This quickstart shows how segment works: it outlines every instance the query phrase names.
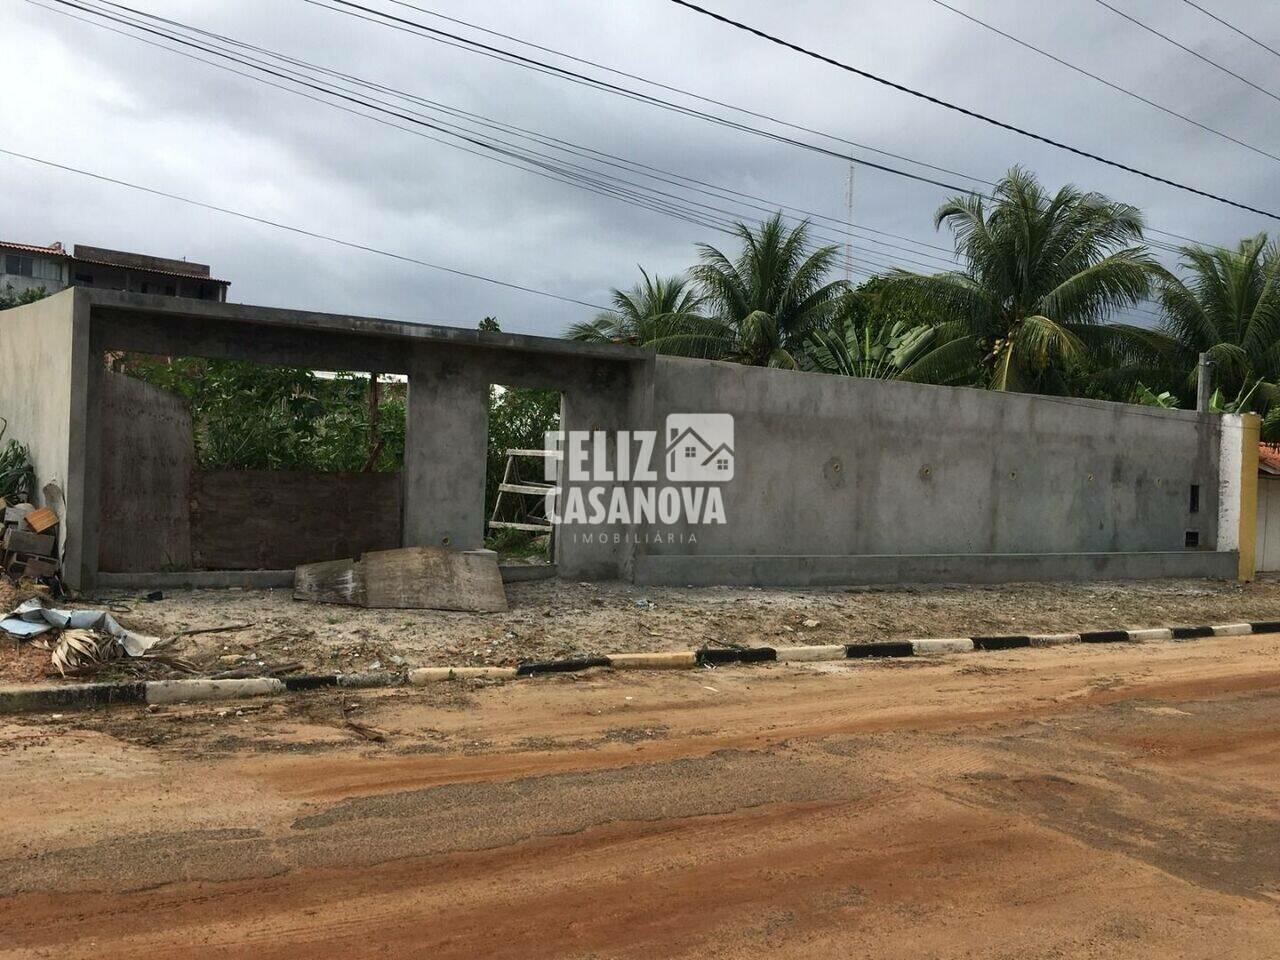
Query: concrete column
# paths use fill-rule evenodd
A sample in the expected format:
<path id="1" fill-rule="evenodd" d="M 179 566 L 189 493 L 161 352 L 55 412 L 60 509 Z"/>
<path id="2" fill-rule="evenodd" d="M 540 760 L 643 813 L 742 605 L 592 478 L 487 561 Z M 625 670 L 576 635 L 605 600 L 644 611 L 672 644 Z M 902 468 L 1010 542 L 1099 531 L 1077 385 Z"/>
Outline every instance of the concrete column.
<path id="1" fill-rule="evenodd" d="M 488 379 L 474 373 L 474 366 L 455 354 L 454 359 L 429 347 L 419 347 L 410 359 L 406 430 L 403 544 L 407 546 L 445 546 L 461 549 L 482 548 L 485 529 L 484 502 L 488 415 Z"/>
<path id="2" fill-rule="evenodd" d="M 1255 414 L 1231 415 L 1220 416 L 1219 504 L 1217 550 L 1238 552 L 1238 580 L 1249 581 L 1255 577 L 1257 524 L 1258 445 L 1262 418 Z"/>
<path id="3" fill-rule="evenodd" d="M 69 432 L 68 437 L 68 466 L 65 481 L 66 520 L 63 534 L 63 583 L 72 589 L 87 590 L 94 586 L 98 571 L 101 465 L 101 411 L 99 406 L 103 368 L 103 356 L 91 348 L 90 306 L 87 298 L 77 290 L 73 295 Z"/>
<path id="4" fill-rule="evenodd" d="M 614 367 L 589 370 L 563 389 L 562 428 L 566 431 L 603 431 L 607 439 L 607 466 L 612 471 L 617 467 L 616 446 L 619 431 L 641 429 L 649 425 L 640 416 L 642 404 L 651 394 L 651 382 L 636 370 L 626 371 Z M 630 525 L 605 523 L 600 525 L 566 524 L 557 528 L 556 560 L 561 578 L 593 581 L 631 579 L 638 531 Z M 615 486 L 630 487 L 626 482 L 591 483 L 604 489 L 606 503 Z M 562 497 L 572 484 L 562 475 Z"/>
<path id="5" fill-rule="evenodd" d="M 1256 576 L 1258 473 L 1258 447 L 1260 439 L 1261 417 L 1255 414 L 1243 414 L 1242 418 L 1241 497 L 1238 580 L 1251 582 Z"/>
<path id="6" fill-rule="evenodd" d="M 1203 352 L 1198 355 L 1197 376 L 1197 412 L 1204 413 L 1209 412 L 1212 389 L 1212 376 L 1214 361 L 1210 359 L 1208 353 Z"/>

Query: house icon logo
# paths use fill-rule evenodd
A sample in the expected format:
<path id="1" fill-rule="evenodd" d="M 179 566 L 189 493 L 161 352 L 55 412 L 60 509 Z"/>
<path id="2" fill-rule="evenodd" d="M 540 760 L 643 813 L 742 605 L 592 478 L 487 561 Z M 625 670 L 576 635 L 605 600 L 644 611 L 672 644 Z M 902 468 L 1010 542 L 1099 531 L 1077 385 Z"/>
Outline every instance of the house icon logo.
<path id="1" fill-rule="evenodd" d="M 723 482 L 732 480 L 734 475 L 734 420 L 732 414 L 671 414 L 666 417 L 665 456 L 667 477 L 669 481 L 692 483 Z"/>

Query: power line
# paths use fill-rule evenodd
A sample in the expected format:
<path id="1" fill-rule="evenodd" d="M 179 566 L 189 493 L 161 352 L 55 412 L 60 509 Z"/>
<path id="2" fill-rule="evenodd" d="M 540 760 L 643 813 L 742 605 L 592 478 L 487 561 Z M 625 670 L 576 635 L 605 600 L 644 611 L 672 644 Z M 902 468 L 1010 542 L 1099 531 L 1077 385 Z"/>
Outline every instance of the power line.
<path id="1" fill-rule="evenodd" d="M 1280 221 L 1280 213 L 1271 212 L 1125 164 L 1017 126 L 925 93 L 814 51 L 713 11 L 687 0 L 669 0 L 671 2 L 795 52 L 925 101 L 1022 136 L 1158 183 L 1275 220 Z M 1096 0 L 1105 6 L 1105 0 Z"/>
<path id="2" fill-rule="evenodd" d="M 861 158 L 686 106 L 489 45 L 346 0 L 331 0 L 342 7 L 330 6 L 317 0 L 302 0 L 314 6 L 455 47 L 538 72 L 559 77 L 574 83 L 659 107 L 667 110 L 766 138 L 826 156 L 957 192 L 969 194 L 976 192 L 970 188 Z M 350 7 L 372 15 L 367 17 L 344 7 Z M 919 166 L 931 166 L 920 161 L 910 160 Z M 954 174 L 988 184 L 992 182 Z"/>
<path id="3" fill-rule="evenodd" d="M 599 310 L 608 309 L 601 305 L 502 280 L 471 272 L 449 267 L 298 227 L 176 194 L 0 147 L 0 154 L 131 189 L 268 226 L 311 238 L 425 267 L 484 282 Z M 850 267 L 854 272 L 866 276 L 874 276 L 871 272 L 859 267 Z M 871 261 L 876 266 L 891 267 L 895 265 L 881 261 Z"/>
<path id="4" fill-rule="evenodd" d="M 472 272 L 446 266 L 276 221 L 102 174 L 22 153 L 0 146 L 0 154 L 186 204 L 292 233 L 462 277 L 598 310 L 608 309 L 602 305 L 499 279 Z"/>
<path id="5" fill-rule="evenodd" d="M 505 64 L 548 75 L 592 89 L 626 98 L 836 158 L 990 200 L 992 195 L 960 186 L 919 177 L 757 128 L 612 84 L 467 38 L 345 0 L 328 0 L 375 15 L 368 16 L 313 0 L 302 0 L 314 6 L 492 59 Z M 829 133 L 786 121 L 627 72 L 454 17 L 447 16 L 403 0 L 388 0 L 398 6 L 579 63 L 589 65 L 613 74 L 676 93 L 838 142 L 896 157 L 920 166 L 945 172 L 989 186 L 997 185 L 992 180 L 943 168 L 900 154 L 894 154 Z M 1224 247 L 1149 226 L 1147 232 L 1214 249 L 1228 250 Z M 1168 244 L 1149 240 L 1150 246 L 1176 253 L 1177 248 Z"/>
<path id="6" fill-rule="evenodd" d="M 1124 19 L 1198 59 L 1212 67 L 1280 103 L 1280 96 L 1188 46 L 1183 44 L 1135 17 L 1117 8 L 1104 0 L 1094 1 Z"/>
<path id="7" fill-rule="evenodd" d="M 387 0 L 395 5 L 450 23 L 587 66 L 627 79 L 762 120 L 849 146 L 913 164 L 939 173 L 960 177 L 994 187 L 994 182 L 847 138 L 827 131 L 823 131 L 743 106 L 730 103 L 673 85 L 612 67 L 606 64 L 559 50 L 432 10 L 404 0 Z M 337 12 L 350 13 L 329 7 L 323 7 Z M 459 42 L 471 43 L 464 38 L 458 37 Z M 431 29 L 419 24 L 420 29 Z"/>
<path id="8" fill-rule="evenodd" d="M 1280 58 L 1280 51 L 1262 42 L 1255 37 L 1205 8 L 1192 0 L 1182 0 L 1187 4 L 1213 20 L 1263 49 Z"/>
<path id="9" fill-rule="evenodd" d="M 474 138 L 467 137 L 441 126 L 393 110 L 381 109 L 382 113 L 449 135 L 484 149 L 476 150 L 388 121 L 281 84 L 267 80 L 155 43 L 122 31 L 112 31 L 192 59 L 344 111 L 436 142 L 562 183 L 566 183 L 601 195 L 614 197 L 659 212 L 668 212 L 669 205 L 659 200 L 639 196 L 563 168 L 558 168 L 514 151 L 504 149 Z M 339 97 L 345 101 L 378 110 L 376 105 L 316 84 L 298 80 L 285 74 L 229 55 L 221 51 L 170 35 L 68 0 L 52 1 L 114 20 L 202 51 L 211 53 L 320 92 Z M 714 229 L 718 228 L 704 219 L 686 215 L 681 218 L 703 227 Z M 511 161 L 512 159 L 522 160 L 535 168 Z M 27 0 L 37 6 L 44 6 L 34 0 Z"/>
<path id="10" fill-rule="evenodd" d="M 1217 129 L 1161 104 L 1068 61 L 958 8 L 943 0 L 931 0 L 936 4 L 987 30 L 1007 39 L 1060 65 L 1122 94 L 1211 134 L 1275 161 L 1280 162 L 1280 156 Z"/>
<path id="11" fill-rule="evenodd" d="M 545 156 L 534 151 L 532 156 L 522 150 L 516 151 L 496 147 L 491 143 L 480 144 L 488 150 L 495 150 L 501 156 L 491 156 L 445 140 L 425 134 L 421 131 L 407 128 L 324 99 L 319 98 L 299 90 L 263 79 L 190 54 L 110 27 L 58 10 L 59 13 L 149 44 L 158 48 L 187 57 L 201 63 L 221 69 L 307 98 L 312 100 L 395 128 L 404 132 L 414 133 L 427 139 L 510 166 L 545 177 L 556 182 L 569 185 L 663 214 L 674 217 L 705 228 L 727 233 L 732 233 L 733 222 L 724 217 L 736 218 L 742 216 L 741 211 L 732 211 L 702 203 L 660 191 L 661 198 L 645 195 L 643 191 L 650 188 L 625 179 L 595 171 L 577 164 L 570 164 L 571 170 L 541 161 Z M 496 129 L 504 129 L 524 131 L 524 128 L 490 122 L 481 115 L 461 111 L 399 91 L 343 74 L 293 58 L 216 34 L 150 14 L 138 11 L 139 15 L 197 33 L 221 39 L 238 46 L 260 51 L 269 56 L 335 76 L 341 77 L 371 88 L 386 90 L 397 96 L 426 104 L 454 115 L 461 115 L 479 119 L 483 125 Z M 206 46 L 199 46 L 167 34 L 159 33 L 127 19 L 118 19 L 100 10 L 87 8 L 74 4 L 66 4 L 102 17 L 108 17 L 118 23 L 123 23 L 138 29 L 145 29 L 154 35 L 159 35 L 167 39 L 193 46 L 203 51 L 225 56 L 225 51 L 219 51 Z M 711 187 L 713 189 L 738 196 L 749 197 L 767 202 L 764 198 L 755 198 L 751 195 L 728 189 L 673 173 L 621 158 L 614 158 L 626 164 L 650 170 L 670 173 L 670 175 L 684 181 Z M 922 253 L 882 241 L 859 237 L 858 239 L 912 253 L 940 262 L 949 269 L 954 269 L 956 265 L 953 259 L 946 259 L 927 253 Z M 892 253 L 887 254 L 878 250 L 872 251 L 865 247 L 856 247 L 861 251 L 874 254 L 878 257 L 886 257 L 893 258 L 933 270 L 939 269 L 936 264 L 924 262 Z M 601 157 L 610 157 L 614 156 L 590 148 L 580 147 L 554 137 L 546 137 L 552 142 L 583 150 Z M 838 240 L 831 239 L 811 229 L 811 236 L 835 245 L 845 241 L 843 237 Z M 456 127 L 448 130 L 434 124 L 423 124 L 434 130 L 441 130 L 450 136 L 459 136 Z M 896 267 L 900 264 L 867 258 L 869 262 L 878 267 Z M 941 250 L 945 248 L 904 237 L 909 242 Z M 119 9 L 131 10 L 131 8 L 104 0 L 109 6 Z M 523 137 L 541 143 L 537 138 L 543 136 L 526 130 L 530 136 Z M 525 163 L 533 164 L 534 168 L 510 162 L 513 157 Z M 889 236 L 899 236 L 870 228 L 859 228 Z M 358 100 L 361 106 L 378 109 L 377 105 Z M 251 67 L 255 65 L 236 58 L 230 58 L 235 62 Z M 677 201 L 693 204 L 703 209 L 693 210 Z M 413 120 L 401 113 L 395 112 L 391 116 Z M 319 90 L 323 89 L 315 84 L 307 83 L 308 88 Z M 468 143 L 480 142 L 469 137 L 461 137 Z M 607 177 L 612 183 L 601 182 L 597 177 Z M 334 90 L 324 87 L 324 92 L 332 95 Z M 273 76 L 282 77 L 280 73 L 268 70 Z M 516 146 L 507 141 L 497 141 L 508 146 Z M 653 177 L 669 183 L 674 182 L 661 177 Z M 1160 246 L 1170 249 L 1167 245 L 1158 244 L 1153 241 L 1153 246 Z M 706 190 L 699 190 L 711 196 L 717 195 Z M 342 97 L 351 102 L 358 102 L 349 97 Z M 862 270 L 856 271 L 871 276 L 869 272 Z M 587 177 L 577 171 L 593 174 Z M 282 78 L 294 81 L 294 76 Z M 565 152 L 574 153 L 574 149 L 570 149 Z M 677 184 L 682 188 L 686 188 L 684 184 Z M 42 4 L 35 4 L 50 10 Z M 717 212 L 725 217 L 716 216 Z M 840 227 L 844 226 L 843 222 L 839 222 Z M 620 164 L 610 164 L 616 167 Z M 831 220 L 835 218 L 825 218 Z"/>
<path id="12" fill-rule="evenodd" d="M 673 215 L 712 229 L 719 229 L 727 232 L 732 225 L 732 221 L 719 218 L 714 214 L 722 214 L 730 218 L 742 218 L 742 211 L 730 210 L 692 200 L 662 191 L 655 191 L 645 185 L 604 173 L 576 164 L 569 163 L 568 175 L 576 179 L 572 182 L 555 177 L 550 177 L 558 182 L 565 182 L 571 185 L 597 192 L 608 191 L 603 194 L 609 196 L 638 205 L 644 206 L 657 212 Z M 388 91 L 401 98 L 423 103 L 430 104 L 435 108 L 445 110 L 451 114 L 460 114 L 470 117 L 479 117 L 482 121 L 487 120 L 479 115 L 453 109 L 391 88 L 372 83 L 313 64 L 250 44 L 197 28 L 175 21 L 149 14 L 144 13 L 140 15 L 155 21 L 159 21 L 187 31 L 218 39 L 231 44 L 260 52 L 267 56 L 294 64 L 298 64 L 312 70 L 335 76 L 339 76 L 364 86 Z M 380 122 L 384 122 L 377 118 L 342 106 L 331 102 L 258 77 L 204 59 L 190 54 L 185 51 L 165 46 L 127 32 L 108 27 L 93 20 L 89 20 L 67 13 L 66 15 L 94 26 L 102 27 L 127 37 L 147 43 L 152 46 L 177 54 L 207 65 L 217 67 L 246 78 L 265 83 L 278 89 L 304 96 L 317 102 L 336 107 L 350 113 Z M 515 149 L 500 151 L 507 156 L 518 156 L 527 161 L 549 170 L 553 170 L 557 173 L 567 173 L 562 167 L 549 166 L 540 162 L 540 158 L 546 156 L 533 151 L 531 156 L 522 148 L 503 139 L 496 142 Z M 144 29 L 155 35 L 161 35 L 176 42 L 184 42 L 179 37 L 146 27 L 124 17 L 117 18 L 115 15 L 98 10 L 94 7 L 93 12 L 98 16 L 110 19 L 117 23 L 128 24 L 138 29 Z M 938 261 L 949 267 L 954 266 L 954 258 L 947 259 L 886 243 L 885 241 L 874 240 L 859 236 L 859 240 L 890 247 L 920 256 L 924 256 Z M 469 153 L 477 152 L 423 133 L 416 130 L 411 130 L 394 123 L 386 123 L 390 126 L 402 131 L 422 135 L 433 141 L 464 150 Z M 603 157 L 611 157 L 612 155 L 592 150 L 588 148 L 579 148 L 568 141 L 560 140 L 556 138 L 546 138 L 558 144 L 566 144 L 566 148 L 557 147 L 557 149 L 564 149 L 576 156 L 584 155 L 574 150 L 585 150 Z M 205 43 L 185 42 L 185 46 L 192 46 L 209 53 L 226 55 L 226 51 Z M 889 254 L 902 260 L 932 269 L 938 269 L 934 264 L 927 263 L 897 254 Z M 525 128 L 511 127 L 510 125 L 485 122 L 481 125 L 496 129 L 507 129 L 522 130 Z M 248 66 L 261 65 L 261 61 L 241 59 L 237 57 L 231 57 L 235 62 Z M 688 207 L 680 204 L 691 204 L 702 209 L 695 211 L 696 217 L 687 216 L 690 212 Z M 457 130 L 462 129 L 467 133 L 474 133 L 466 128 L 450 127 L 449 134 L 458 137 Z M 660 199 L 653 199 L 636 192 L 648 190 L 656 194 Z M 687 189 L 685 185 L 676 181 L 660 177 L 655 178 Z M 634 164 L 622 158 L 615 158 L 623 162 L 610 165 L 624 169 L 623 164 Z M 314 79 L 307 75 L 299 74 L 298 71 L 286 69 L 293 77 L 304 76 L 308 79 Z M 363 104 L 377 110 L 377 103 L 386 104 L 386 100 Z M 105 0 L 105 5 L 120 9 L 128 9 L 119 4 L 111 3 Z M 821 240 L 830 240 L 812 229 L 811 234 Z M 533 135 L 524 137 L 538 143 L 542 143 L 542 139 L 535 139 L 541 135 Z M 768 213 L 773 213 L 773 208 L 756 207 L 757 210 Z M 606 177 L 615 183 L 603 183 L 595 177 Z M 857 247 L 857 249 L 882 255 L 879 251 L 872 251 L 865 247 Z M 527 171 L 542 174 L 543 170 L 529 169 L 517 166 L 521 169 L 527 169 Z M 65 3 L 80 9 L 90 9 L 77 4 Z M 725 191 L 742 196 L 752 196 L 748 194 L 742 194 L 737 191 Z M 683 180 L 689 179 L 677 174 L 670 175 Z M 699 190 L 711 196 L 719 196 L 706 190 Z M 321 89 L 313 84 L 306 85 L 313 89 Z M 396 117 L 405 117 L 400 113 L 391 113 Z M 272 71 L 267 71 L 276 77 L 281 75 Z M 557 164 L 564 164 L 566 161 L 552 161 Z M 719 190 L 725 189 L 711 185 L 707 185 Z M 52 9 L 37 3 L 36 6 L 41 6 L 45 9 Z M 475 143 L 479 141 L 468 139 L 467 142 Z M 647 167 L 646 169 L 655 170 L 660 168 Z M 443 129 L 433 125 L 431 129 Z M 635 200 L 642 200 L 639 204 L 635 204 Z M 330 88 L 325 88 L 327 92 L 332 92 Z M 700 184 L 704 181 L 691 181 Z M 654 174 L 645 174 L 650 177 Z M 937 246 L 936 249 L 945 249 Z M 337 88 L 343 90 L 346 88 Z"/>

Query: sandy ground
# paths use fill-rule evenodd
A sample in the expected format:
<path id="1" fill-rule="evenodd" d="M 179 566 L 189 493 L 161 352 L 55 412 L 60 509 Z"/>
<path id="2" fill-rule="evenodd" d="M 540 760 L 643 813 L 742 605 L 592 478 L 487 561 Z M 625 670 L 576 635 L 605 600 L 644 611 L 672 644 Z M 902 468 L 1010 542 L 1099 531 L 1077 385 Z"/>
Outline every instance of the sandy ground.
<path id="1" fill-rule="evenodd" d="M 754 644 L 837 643 L 890 638 L 967 636 L 985 633 L 1040 632 L 1280 619 L 1280 581 L 1266 580 L 1247 585 L 1224 581 L 1064 584 L 1015 584 L 996 587 L 946 586 L 796 590 L 639 588 L 629 585 L 543 581 L 508 585 L 509 613 L 480 615 L 426 611 L 382 611 L 293 601 L 288 590 L 166 591 L 163 601 L 150 602 L 123 595 L 105 595 L 83 606 L 108 607 L 124 626 L 165 638 L 192 629 L 245 625 L 243 629 L 183 637 L 169 649 L 211 674 L 228 671 L 262 672 L 286 663 L 307 671 L 397 670 L 420 665 L 511 665 L 527 659 L 646 650 L 685 649 L 721 643 Z M 0 683 L 42 680 L 49 671 L 47 653 L 17 649 L 0 639 Z M 169 676 L 162 666 L 147 675 Z M 123 671 L 106 671 L 106 680 Z"/>
<path id="2" fill-rule="evenodd" d="M 249 704 L 132 709 L 5 721 L 0 728 L 0 956 L 27 958 L 477 958 L 1000 958 L 1275 957 L 1280 929 L 1280 635 L 1170 643 L 1070 647 L 894 661 L 722 668 L 695 672 L 541 677 L 507 684 L 301 696 Z M 352 714 L 386 737 L 371 743 L 343 723 Z"/>

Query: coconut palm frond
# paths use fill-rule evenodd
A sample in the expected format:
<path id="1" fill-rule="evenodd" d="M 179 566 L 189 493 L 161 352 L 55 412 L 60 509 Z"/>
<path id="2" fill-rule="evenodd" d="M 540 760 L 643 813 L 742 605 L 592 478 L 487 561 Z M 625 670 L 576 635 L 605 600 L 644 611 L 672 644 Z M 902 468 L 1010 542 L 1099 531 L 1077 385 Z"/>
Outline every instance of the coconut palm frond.
<path id="1" fill-rule="evenodd" d="M 124 652 L 118 640 L 108 635 L 80 629 L 62 630 L 51 646 L 51 662 L 63 677 L 69 672 L 80 672 L 114 659 Z"/>

